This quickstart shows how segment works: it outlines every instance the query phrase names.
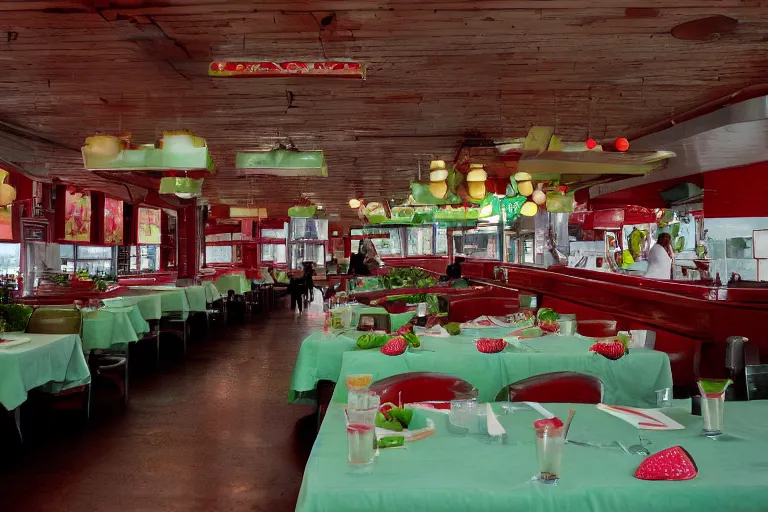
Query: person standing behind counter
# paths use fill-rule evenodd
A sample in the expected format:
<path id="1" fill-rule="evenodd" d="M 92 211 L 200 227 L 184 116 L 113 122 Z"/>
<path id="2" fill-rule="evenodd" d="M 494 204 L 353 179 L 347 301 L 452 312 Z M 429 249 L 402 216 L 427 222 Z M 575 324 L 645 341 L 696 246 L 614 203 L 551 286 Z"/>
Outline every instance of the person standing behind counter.
<path id="1" fill-rule="evenodd" d="M 672 279 L 672 266 L 674 258 L 671 235 L 668 233 L 661 233 L 658 237 L 657 243 L 650 249 L 648 257 L 648 267 L 644 277 L 655 279 L 668 280 Z"/>

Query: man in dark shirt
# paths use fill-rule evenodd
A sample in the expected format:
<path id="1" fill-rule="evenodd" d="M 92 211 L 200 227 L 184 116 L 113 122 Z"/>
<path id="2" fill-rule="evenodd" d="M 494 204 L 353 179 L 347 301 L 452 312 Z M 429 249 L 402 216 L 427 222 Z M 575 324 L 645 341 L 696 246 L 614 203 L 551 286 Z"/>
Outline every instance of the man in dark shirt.
<path id="1" fill-rule="evenodd" d="M 446 275 L 451 279 L 462 279 L 462 273 L 461 264 L 465 261 L 465 257 L 456 257 L 453 264 L 449 264 L 446 269 Z"/>

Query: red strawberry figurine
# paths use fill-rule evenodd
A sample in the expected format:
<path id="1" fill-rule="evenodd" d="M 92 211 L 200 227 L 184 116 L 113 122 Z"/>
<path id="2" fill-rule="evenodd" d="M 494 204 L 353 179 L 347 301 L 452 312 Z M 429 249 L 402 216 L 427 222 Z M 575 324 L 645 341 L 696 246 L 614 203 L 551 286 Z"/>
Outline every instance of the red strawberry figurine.
<path id="1" fill-rule="evenodd" d="M 605 357 L 612 360 L 616 360 L 624 356 L 628 351 L 627 347 L 623 341 L 616 339 L 609 341 L 598 341 L 591 346 L 589 350 L 604 356 Z"/>
<path id="2" fill-rule="evenodd" d="M 637 469 L 634 475 L 636 478 L 646 480 L 671 480 L 676 481 L 689 480 L 695 478 L 698 473 L 698 469 L 694 461 L 688 452 L 680 446 L 675 446 L 663 450 L 647 457 L 640 465 Z"/>
<path id="3" fill-rule="evenodd" d="M 406 340 L 402 337 L 394 337 L 388 341 L 385 345 L 381 347 L 380 352 L 383 354 L 390 356 L 395 356 L 403 354 L 407 348 L 407 344 Z"/>
<path id="4" fill-rule="evenodd" d="M 482 339 L 478 339 L 476 343 L 478 351 L 485 353 L 497 353 L 502 351 L 507 346 L 507 342 L 502 339 L 480 338 Z"/>

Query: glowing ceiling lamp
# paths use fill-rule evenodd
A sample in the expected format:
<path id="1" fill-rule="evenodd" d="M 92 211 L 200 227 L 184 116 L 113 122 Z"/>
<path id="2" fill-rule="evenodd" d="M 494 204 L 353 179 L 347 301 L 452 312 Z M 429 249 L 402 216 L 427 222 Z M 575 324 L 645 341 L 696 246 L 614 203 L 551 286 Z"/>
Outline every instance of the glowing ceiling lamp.
<path id="1" fill-rule="evenodd" d="M 361 63 L 352 61 L 290 61 L 282 62 L 260 61 L 214 61 L 209 67 L 209 76 L 216 77 L 262 77 L 260 78 L 295 76 L 314 76 L 340 78 L 351 78 L 366 79 L 366 65 Z"/>
<path id="2" fill-rule="evenodd" d="M 267 208 L 247 207 L 230 207 L 229 211 L 230 215 L 230 218 L 267 218 L 268 216 Z"/>
<path id="3" fill-rule="evenodd" d="M 628 139 L 622 137 L 616 139 L 614 145 L 617 150 L 621 152 L 624 152 L 628 150 L 630 146 Z"/>

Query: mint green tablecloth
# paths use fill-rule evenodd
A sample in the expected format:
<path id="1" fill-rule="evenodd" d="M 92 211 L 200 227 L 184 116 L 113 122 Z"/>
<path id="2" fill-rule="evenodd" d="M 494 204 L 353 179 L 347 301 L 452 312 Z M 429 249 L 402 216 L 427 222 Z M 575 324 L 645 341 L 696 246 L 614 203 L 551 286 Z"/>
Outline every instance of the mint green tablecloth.
<path id="1" fill-rule="evenodd" d="M 95 317 L 85 316 L 83 320 L 83 350 L 87 353 L 95 349 L 109 349 L 115 346 L 138 341 L 145 333 L 149 332 L 149 326 L 142 316 L 138 307 L 129 305 L 124 307 L 107 307 L 99 309 Z"/>
<path id="2" fill-rule="evenodd" d="M 220 300 L 223 296 L 211 281 L 206 281 L 202 283 L 205 293 L 206 303 L 212 303 L 218 300 Z"/>
<path id="3" fill-rule="evenodd" d="M 493 401 L 503 386 L 534 375 L 560 371 L 573 371 L 597 376 L 602 380 L 605 390 L 604 401 L 608 403 L 641 406 L 656 406 L 656 390 L 672 387 L 672 379 L 669 359 L 666 353 L 644 349 L 635 349 L 615 362 L 587 350 L 594 340 L 577 337 L 551 336 L 523 341 L 526 351 L 509 348 L 500 354 L 483 354 L 477 351 L 473 341 L 477 337 L 502 337 L 509 329 L 481 329 L 476 331 L 480 335 L 463 335 L 446 338 L 422 337 L 422 349 L 392 357 L 381 354 L 379 350 L 358 350 L 355 342 L 362 333 L 350 330 L 325 339 L 322 331 L 313 333 L 302 343 L 291 380 L 290 400 L 294 401 L 303 394 L 314 390 L 319 380 L 340 381 L 350 374 L 370 373 L 378 380 L 400 373 L 423 371 L 439 372 L 463 378 L 478 388 L 480 401 Z M 346 388 L 338 385 L 334 397 L 335 401 L 346 401 Z"/>
<path id="4" fill-rule="evenodd" d="M 247 280 L 243 274 L 229 274 L 218 277 L 213 283 L 220 293 L 225 296 L 227 295 L 229 290 L 234 290 L 235 294 L 241 295 L 248 291 L 251 291 L 250 281 Z"/>
<path id="5" fill-rule="evenodd" d="M 690 405 L 666 409 L 667 414 L 688 428 L 677 431 L 642 431 L 589 405 L 545 404 L 546 408 L 565 420 L 570 406 L 577 410 L 569 439 L 606 444 L 615 441 L 638 444 L 638 433 L 652 442 L 647 448 L 652 452 L 680 444 L 693 456 L 700 473 L 694 480 L 673 482 L 641 481 L 632 476 L 642 458 L 614 448 L 598 448 L 569 445 L 564 446 L 561 478 L 557 485 L 541 485 L 529 480 L 538 470 L 532 422 L 541 416 L 530 410 L 497 416 L 507 432 L 507 444 L 491 444 L 479 435 L 461 435 L 449 429 L 446 415 L 427 413 L 435 422 L 436 433 L 431 437 L 408 444 L 406 449 L 382 450 L 369 474 L 352 474 L 347 463 L 347 445 L 343 407 L 334 403 L 328 411 L 306 467 L 296 510 L 300 512 L 341 512 L 411 510 L 421 512 L 468 511 L 607 512 L 735 512 L 764 511 L 768 503 L 768 402 L 727 402 L 725 409 L 725 436 L 714 441 L 701 436 L 702 418 L 689 415 Z"/>
<path id="6" fill-rule="evenodd" d="M 153 293 L 141 295 L 131 295 L 107 299 L 103 299 L 102 302 L 109 307 L 122 307 L 134 305 L 137 306 L 142 316 L 146 320 L 159 320 L 162 316 L 163 310 L 161 296 L 159 293 Z"/>
<path id="7" fill-rule="evenodd" d="M 183 288 L 187 297 L 190 312 L 205 312 L 207 308 L 206 291 L 205 286 L 190 286 Z"/>
<path id="8" fill-rule="evenodd" d="M 0 402 L 6 409 L 11 410 L 22 404 L 26 400 L 28 391 L 44 385 L 53 392 L 89 383 L 90 375 L 82 349 L 80 335 L 56 335 L 17 333 L 8 333 L 13 336 L 31 338 L 30 342 L 10 348 L 0 348 Z"/>

